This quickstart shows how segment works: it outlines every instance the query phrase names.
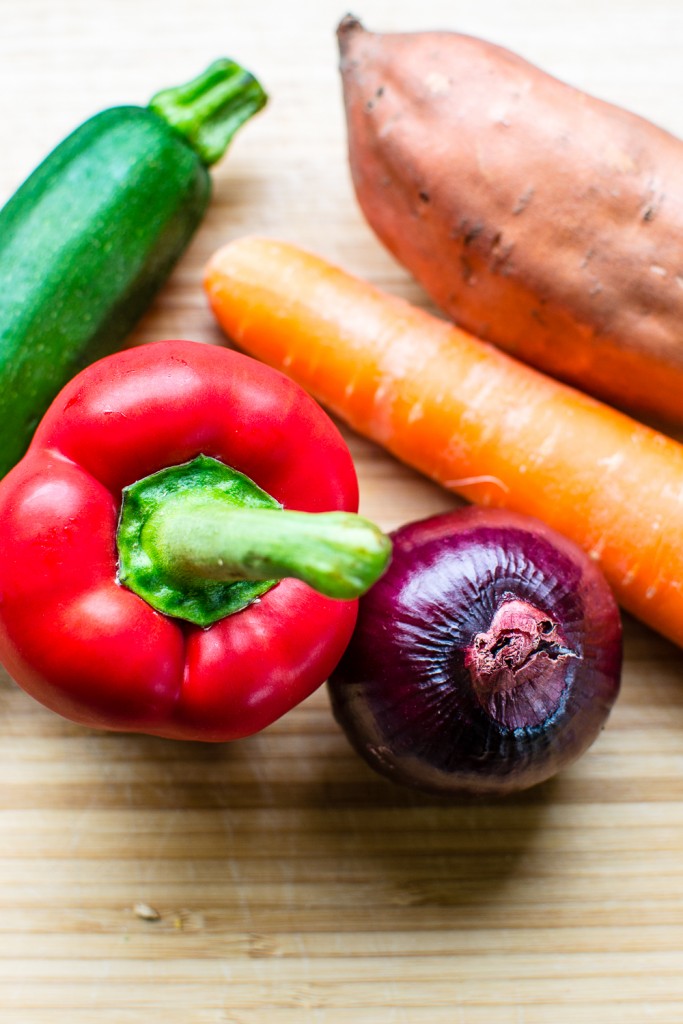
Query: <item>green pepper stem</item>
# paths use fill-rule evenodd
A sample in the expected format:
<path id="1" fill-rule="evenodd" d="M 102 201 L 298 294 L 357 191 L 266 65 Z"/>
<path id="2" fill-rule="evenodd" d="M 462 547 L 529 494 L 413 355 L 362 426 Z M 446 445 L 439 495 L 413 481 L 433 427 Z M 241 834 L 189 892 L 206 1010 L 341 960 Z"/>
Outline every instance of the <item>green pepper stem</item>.
<path id="1" fill-rule="evenodd" d="M 150 556 L 181 583 L 198 578 L 224 582 L 274 580 L 289 577 L 300 579 L 322 594 L 337 599 L 355 599 L 367 591 L 387 567 L 391 550 L 391 542 L 374 524 L 360 516 L 343 512 L 311 513 L 269 508 L 222 508 L 210 503 L 194 504 L 168 502 L 145 524 L 142 541 Z"/>
<path id="2" fill-rule="evenodd" d="M 307 513 L 284 510 L 277 500 L 242 473 L 203 453 L 187 463 L 169 466 L 124 488 L 117 537 L 119 583 L 137 594 L 158 611 L 204 628 L 251 605 L 284 577 L 297 577 L 327 596 L 340 599 L 356 599 L 378 579 L 390 561 L 391 541 L 375 525 L 360 517 L 346 512 Z"/>
<path id="3" fill-rule="evenodd" d="M 185 84 L 160 91 L 150 101 L 149 108 L 184 136 L 206 166 L 210 166 L 222 156 L 241 125 L 267 103 L 267 94 L 254 76 L 236 63 L 228 59 L 220 59 L 211 64 L 202 74 Z"/>

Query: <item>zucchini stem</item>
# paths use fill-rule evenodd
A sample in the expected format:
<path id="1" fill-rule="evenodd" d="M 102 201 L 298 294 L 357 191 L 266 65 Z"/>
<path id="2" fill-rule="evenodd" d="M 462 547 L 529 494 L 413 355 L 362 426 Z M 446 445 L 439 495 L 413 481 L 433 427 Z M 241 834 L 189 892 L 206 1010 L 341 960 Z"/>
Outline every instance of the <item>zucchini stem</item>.
<path id="1" fill-rule="evenodd" d="M 216 163 L 224 154 L 238 129 L 266 104 L 268 97 L 258 80 L 248 71 L 232 60 L 223 58 L 214 62 L 201 74 L 187 83 L 162 90 L 154 95 L 148 104 L 150 109 L 183 135 L 206 166 Z"/>

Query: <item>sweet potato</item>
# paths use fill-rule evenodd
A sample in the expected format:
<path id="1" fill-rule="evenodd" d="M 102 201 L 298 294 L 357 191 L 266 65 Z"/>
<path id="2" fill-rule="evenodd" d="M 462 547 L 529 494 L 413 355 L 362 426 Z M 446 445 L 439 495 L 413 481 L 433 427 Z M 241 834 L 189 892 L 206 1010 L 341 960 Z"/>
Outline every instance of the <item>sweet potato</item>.
<path id="1" fill-rule="evenodd" d="M 570 87 L 501 47 L 453 32 L 373 35 L 348 16 L 338 29 L 347 124 L 350 164 L 358 201 L 370 225 L 392 253 L 419 280 L 438 306 L 462 327 L 555 376 L 634 412 L 683 423 L 683 142 L 645 120 Z"/>

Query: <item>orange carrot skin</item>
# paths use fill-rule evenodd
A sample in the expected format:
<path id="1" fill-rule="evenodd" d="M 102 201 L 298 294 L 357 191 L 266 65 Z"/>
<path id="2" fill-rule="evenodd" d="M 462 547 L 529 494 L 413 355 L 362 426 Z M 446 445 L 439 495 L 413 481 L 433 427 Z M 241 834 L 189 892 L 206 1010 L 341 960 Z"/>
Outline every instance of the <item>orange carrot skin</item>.
<path id="1" fill-rule="evenodd" d="M 424 286 L 438 306 L 463 328 L 552 375 L 627 409 L 683 424 L 683 279 L 681 259 L 683 142 L 643 119 L 572 88 L 499 46 L 454 32 L 371 33 L 350 16 L 339 27 L 350 168 L 359 204 L 376 235 Z"/>
<path id="2" fill-rule="evenodd" d="M 216 253 L 206 269 L 205 286 L 213 312 L 226 333 L 240 348 L 288 374 L 359 433 L 383 445 L 398 458 L 473 503 L 501 507 L 536 516 L 585 548 L 600 564 L 623 607 L 678 644 L 683 643 L 683 445 L 573 389 L 547 377 L 459 329 L 342 271 L 316 256 L 282 242 L 251 237 L 236 240 Z"/>

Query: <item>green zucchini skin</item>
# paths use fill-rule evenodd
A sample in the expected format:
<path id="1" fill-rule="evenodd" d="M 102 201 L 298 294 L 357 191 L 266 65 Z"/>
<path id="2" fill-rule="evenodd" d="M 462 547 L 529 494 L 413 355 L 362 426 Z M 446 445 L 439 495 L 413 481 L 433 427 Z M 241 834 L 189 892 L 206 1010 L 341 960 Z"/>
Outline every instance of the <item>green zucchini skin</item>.
<path id="1" fill-rule="evenodd" d="M 4 475 L 22 456 L 43 413 L 62 386 L 83 367 L 121 344 L 168 276 L 201 221 L 210 196 L 211 182 L 206 166 L 184 137 L 149 108 L 126 106 L 104 110 L 80 126 L 39 165 L 0 212 L 0 475 Z"/>

